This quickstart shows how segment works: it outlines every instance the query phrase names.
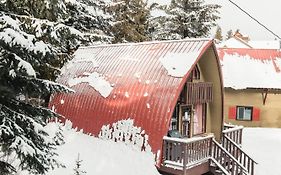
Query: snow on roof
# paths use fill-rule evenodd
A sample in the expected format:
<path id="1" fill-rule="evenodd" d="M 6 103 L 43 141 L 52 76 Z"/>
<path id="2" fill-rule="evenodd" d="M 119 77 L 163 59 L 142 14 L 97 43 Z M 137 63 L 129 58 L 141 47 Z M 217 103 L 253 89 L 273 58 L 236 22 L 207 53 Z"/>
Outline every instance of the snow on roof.
<path id="1" fill-rule="evenodd" d="M 277 50 L 252 49 L 251 49 L 218 49 L 220 59 L 222 68 L 224 83 L 224 87 L 229 87 L 235 89 L 258 88 L 266 88 L 281 89 L 281 52 Z"/>
<path id="2" fill-rule="evenodd" d="M 218 43 L 218 47 L 233 48 L 251 48 L 251 46 L 244 41 L 240 39 L 233 37 L 229 39 L 219 44 Z"/>
<path id="3" fill-rule="evenodd" d="M 164 57 L 160 58 L 160 61 L 165 68 L 168 72 L 168 75 L 170 75 L 174 77 L 182 77 L 185 75 L 195 62 L 198 57 L 200 53 L 201 52 L 190 52 L 186 53 L 167 53 Z M 177 58 L 177 61 L 175 61 L 175 58 Z"/>
<path id="4" fill-rule="evenodd" d="M 81 77 L 77 77 L 69 79 L 68 82 L 69 86 L 71 87 L 81 83 L 87 83 L 103 96 L 104 98 L 108 97 L 113 89 L 113 88 L 109 82 L 104 79 L 99 73 L 95 72 L 91 73 L 84 73 L 85 76 Z"/>
<path id="5" fill-rule="evenodd" d="M 233 37 L 229 39 L 219 44 L 218 43 L 218 47 L 231 48 L 247 48 L 264 49 L 280 49 L 280 41 L 276 40 L 266 41 L 254 41 L 252 40 L 248 41 L 244 41 L 244 40 L 237 37 Z"/>
<path id="6" fill-rule="evenodd" d="M 280 41 L 276 40 L 272 40 L 274 41 L 250 41 L 248 42 L 250 46 L 251 45 L 253 48 L 260 49 L 280 49 Z"/>

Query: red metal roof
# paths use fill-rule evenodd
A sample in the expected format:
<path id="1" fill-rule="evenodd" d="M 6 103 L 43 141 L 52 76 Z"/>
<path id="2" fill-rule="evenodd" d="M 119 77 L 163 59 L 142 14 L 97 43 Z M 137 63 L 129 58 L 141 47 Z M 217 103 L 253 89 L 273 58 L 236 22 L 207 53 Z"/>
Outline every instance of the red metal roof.
<path id="1" fill-rule="evenodd" d="M 117 121 L 130 118 L 134 120 L 134 125 L 143 128 L 149 136 L 149 144 L 152 148 L 152 151 L 155 153 L 162 148 L 162 139 L 167 133 L 171 117 L 178 97 L 191 69 L 181 78 L 176 78 L 168 75 L 166 70 L 158 59 L 169 53 L 183 53 L 196 52 L 200 53 L 192 67 L 193 67 L 205 51 L 210 47 L 214 48 L 212 40 L 205 39 L 199 40 L 194 40 L 169 41 L 157 42 L 150 42 L 131 44 L 123 44 L 107 45 L 79 48 L 77 52 L 84 53 L 89 53 L 90 57 L 96 61 L 99 65 L 98 67 L 91 66 L 90 62 L 77 62 L 75 67 L 71 67 L 64 72 L 58 80 L 58 82 L 67 85 L 67 81 L 75 76 L 81 75 L 85 72 L 97 72 L 104 76 L 109 83 L 114 84 L 113 89 L 109 96 L 105 98 L 101 96 L 98 92 L 86 83 L 81 83 L 72 87 L 77 92 L 70 94 L 56 94 L 50 104 L 50 106 L 55 106 L 57 112 L 65 116 L 72 121 L 73 125 L 97 136 L 103 125 L 111 124 Z M 64 104 L 60 103 L 63 98 Z"/>
<path id="2" fill-rule="evenodd" d="M 219 57 L 222 61 L 223 59 L 223 58 L 226 53 L 231 55 L 235 55 L 236 54 L 241 56 L 245 56 L 247 55 L 252 58 L 254 59 L 261 60 L 269 60 L 271 59 L 280 58 L 281 53 L 279 50 L 273 49 L 261 49 L 243 48 L 219 48 L 218 51 Z"/>
<path id="3" fill-rule="evenodd" d="M 281 89 L 281 54 L 280 50 L 272 49 L 262 49 L 240 48 L 220 48 L 217 50 L 221 62 L 224 80 L 225 87 L 230 87 L 240 89 L 251 88 L 266 88 Z M 236 86 L 236 85 L 240 87 L 238 88 Z M 243 84 L 243 86 L 240 85 Z"/>

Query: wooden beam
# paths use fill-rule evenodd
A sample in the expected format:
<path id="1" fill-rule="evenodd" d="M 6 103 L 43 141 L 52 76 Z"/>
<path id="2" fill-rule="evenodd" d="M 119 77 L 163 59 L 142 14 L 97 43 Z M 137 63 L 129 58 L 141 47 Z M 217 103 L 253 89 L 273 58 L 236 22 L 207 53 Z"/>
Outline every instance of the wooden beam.
<path id="1" fill-rule="evenodd" d="M 264 105 L 265 105 L 268 93 L 268 89 L 264 89 L 262 93 L 263 106 Z"/>

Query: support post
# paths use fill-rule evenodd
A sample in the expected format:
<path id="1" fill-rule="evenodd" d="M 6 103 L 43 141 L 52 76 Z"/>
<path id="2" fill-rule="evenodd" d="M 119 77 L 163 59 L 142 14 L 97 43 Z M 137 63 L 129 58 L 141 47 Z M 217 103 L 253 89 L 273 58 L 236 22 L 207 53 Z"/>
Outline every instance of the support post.
<path id="1" fill-rule="evenodd" d="M 263 106 L 264 105 L 265 105 L 268 93 L 268 89 L 264 89 L 262 93 Z"/>

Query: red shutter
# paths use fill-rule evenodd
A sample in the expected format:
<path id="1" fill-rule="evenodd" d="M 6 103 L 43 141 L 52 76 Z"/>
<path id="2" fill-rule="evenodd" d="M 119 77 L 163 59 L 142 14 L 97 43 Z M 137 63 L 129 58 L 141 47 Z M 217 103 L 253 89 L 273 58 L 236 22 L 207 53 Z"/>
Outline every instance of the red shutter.
<path id="1" fill-rule="evenodd" d="M 231 106 L 230 108 L 229 106 L 228 117 L 230 119 L 234 119 L 235 121 L 236 117 L 236 107 L 235 106 Z"/>
<path id="2" fill-rule="evenodd" d="M 260 109 L 255 107 L 253 107 L 253 111 L 252 120 L 255 121 L 259 121 L 260 119 Z"/>

